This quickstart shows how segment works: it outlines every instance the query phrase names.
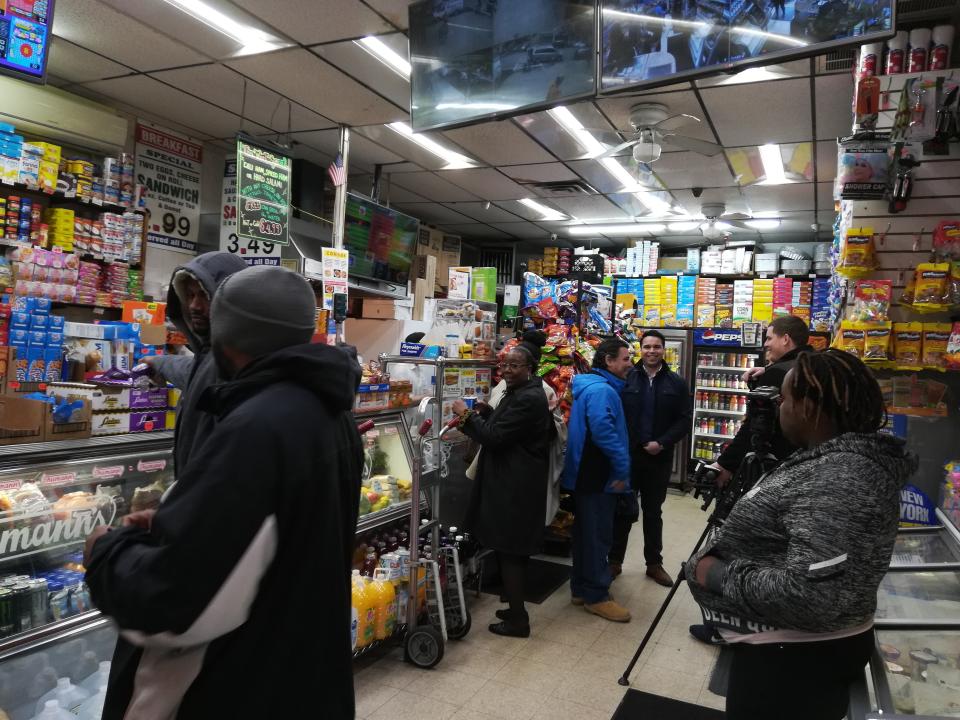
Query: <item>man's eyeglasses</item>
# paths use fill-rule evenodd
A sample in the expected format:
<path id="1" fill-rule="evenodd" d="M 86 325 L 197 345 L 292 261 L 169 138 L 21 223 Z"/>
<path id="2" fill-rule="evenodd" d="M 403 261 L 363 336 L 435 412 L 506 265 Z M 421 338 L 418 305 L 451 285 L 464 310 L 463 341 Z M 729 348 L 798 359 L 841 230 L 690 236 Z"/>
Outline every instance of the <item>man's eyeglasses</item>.
<path id="1" fill-rule="evenodd" d="M 508 369 L 515 371 L 528 366 L 524 363 L 513 363 L 503 362 L 498 365 L 498 369 L 502 371 Z"/>

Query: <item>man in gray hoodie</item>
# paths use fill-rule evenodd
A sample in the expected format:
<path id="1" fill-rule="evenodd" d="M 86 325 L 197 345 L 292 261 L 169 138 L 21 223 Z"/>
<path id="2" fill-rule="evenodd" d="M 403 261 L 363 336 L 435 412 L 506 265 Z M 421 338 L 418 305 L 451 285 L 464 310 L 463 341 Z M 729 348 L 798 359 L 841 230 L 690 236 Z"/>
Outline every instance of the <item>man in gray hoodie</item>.
<path id="1" fill-rule="evenodd" d="M 193 356 L 158 356 L 147 360 L 156 375 L 182 391 L 175 434 L 174 460 L 176 469 L 184 468 L 191 452 L 209 436 L 214 423 L 214 416 L 197 411 L 197 403 L 206 388 L 219 382 L 218 370 L 210 349 L 211 328 L 210 321 L 210 305 L 217 288 L 227 277 L 246 268 L 246 263 L 235 255 L 225 252 L 210 252 L 199 256 L 175 270 L 171 278 L 167 301 L 167 316 L 187 338 Z"/>

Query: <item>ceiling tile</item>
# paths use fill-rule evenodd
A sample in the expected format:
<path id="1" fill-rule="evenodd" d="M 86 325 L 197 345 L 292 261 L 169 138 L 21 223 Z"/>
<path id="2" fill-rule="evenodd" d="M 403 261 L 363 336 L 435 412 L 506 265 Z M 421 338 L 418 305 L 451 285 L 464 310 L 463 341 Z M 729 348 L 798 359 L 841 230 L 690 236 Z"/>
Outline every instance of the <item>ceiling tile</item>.
<path id="1" fill-rule="evenodd" d="M 640 97 L 620 97 L 598 100 L 597 104 L 619 131 L 629 136 L 633 131 L 629 121 L 631 108 L 642 103 L 659 103 L 665 105 L 670 115 L 685 113 L 698 118 L 701 122 L 689 121 L 685 124 L 672 126 L 679 134 L 713 142 L 717 141 L 705 118 L 703 109 L 694 92 L 689 91 L 647 95 Z"/>
<path id="2" fill-rule="evenodd" d="M 310 52 L 303 49 L 293 49 L 228 61 L 227 65 L 246 76 L 258 81 L 287 97 L 335 121 L 350 125 L 391 122 L 406 119 L 405 112 L 357 83 Z"/>
<path id="3" fill-rule="evenodd" d="M 698 217 L 702 215 L 701 210 L 703 203 L 725 203 L 727 213 L 749 213 L 750 209 L 741 193 L 740 189 L 736 187 L 722 187 L 720 188 L 705 188 L 700 197 L 695 197 L 689 188 L 678 190 L 673 193 L 678 205 L 684 209 L 691 216 Z"/>
<path id="4" fill-rule="evenodd" d="M 515 163 L 540 163 L 553 161 L 553 156 L 541 147 L 528 135 L 510 121 L 501 121 L 482 124 L 449 131 L 445 133 L 448 138 L 466 150 L 470 154 L 492 166 L 497 166 Z"/>
<path id="5" fill-rule="evenodd" d="M 401 186 L 413 191 L 435 202 L 451 202 L 476 200 L 481 199 L 430 172 L 420 172 L 418 173 L 405 173 L 394 177 L 392 182 L 393 186 Z"/>
<path id="6" fill-rule="evenodd" d="M 438 172 L 439 176 L 471 192 L 484 200 L 509 200 L 530 197 L 532 193 L 493 168 L 471 169 L 442 171 Z"/>
<path id="7" fill-rule="evenodd" d="M 430 202 L 426 196 L 411 191 L 399 185 L 391 180 L 382 190 L 384 197 L 388 204 L 393 203 L 405 203 Z M 367 184 L 369 190 L 369 181 Z"/>
<path id="8" fill-rule="evenodd" d="M 564 164 L 557 162 L 552 163 L 521 165 L 506 165 L 499 168 L 502 172 L 521 183 L 572 181 L 580 178 Z"/>
<path id="9" fill-rule="evenodd" d="M 287 132 L 288 118 L 293 131 L 311 130 L 334 127 L 330 121 L 296 103 L 291 103 L 288 99 L 220 64 L 211 64 L 150 74 L 156 79 L 210 102 L 239 115 L 243 111 L 244 117 L 277 132 Z"/>
<path id="10" fill-rule="evenodd" d="M 439 170 L 445 168 L 448 162 L 414 142 L 407 137 L 396 132 L 383 125 L 369 125 L 361 127 L 354 128 L 355 133 L 362 135 L 384 147 L 420 167 L 414 169 Z M 443 136 L 436 133 L 424 133 L 424 137 L 428 137 L 451 150 L 455 150 Z M 409 172 L 408 168 L 397 169 L 397 172 Z"/>
<path id="11" fill-rule="evenodd" d="M 408 13 L 408 7 L 414 0 L 365 0 L 367 5 L 371 7 L 382 15 L 391 23 L 400 29 L 405 29 L 409 26 Z"/>
<path id="12" fill-rule="evenodd" d="M 542 238 L 549 239 L 550 233 L 535 224 L 526 222 L 513 222 L 509 223 L 492 223 L 492 226 L 509 234 L 515 237 L 525 239 L 537 239 Z"/>
<path id="13" fill-rule="evenodd" d="M 816 187 L 817 197 L 817 209 L 820 211 L 828 211 L 833 209 L 835 205 L 834 194 L 834 182 L 818 182 Z"/>
<path id="14" fill-rule="evenodd" d="M 557 158 L 563 160 L 568 160 L 586 157 L 588 153 L 554 118 L 545 112 L 520 116 L 515 119 L 516 123 L 545 147 Z"/>
<path id="15" fill-rule="evenodd" d="M 445 224 L 440 227 L 445 231 L 467 238 L 479 240 L 508 240 L 512 239 L 508 234 L 483 224 L 459 224 L 455 225 Z"/>
<path id="16" fill-rule="evenodd" d="M 350 138 L 349 164 L 351 169 L 360 166 L 372 171 L 376 164 L 401 163 L 402 158 L 374 143 L 365 137 L 356 133 L 351 133 Z M 290 135 L 291 139 L 297 142 L 305 143 L 322 151 L 333 158 L 339 150 L 339 137 L 340 133 L 338 129 L 331 129 L 311 132 L 294 133 Z"/>
<path id="17" fill-rule="evenodd" d="M 850 72 L 825 76 L 818 76 L 815 81 L 817 134 L 817 140 L 833 139 L 851 134 L 853 121 L 851 105 L 851 99 L 854 94 L 853 78 Z"/>
<path id="18" fill-rule="evenodd" d="M 48 66 L 48 70 L 51 74 L 72 82 L 85 82 L 123 75 L 131 72 L 130 68 L 100 56 L 59 37 L 54 37 L 51 45 Z"/>
<path id="19" fill-rule="evenodd" d="M 54 34 L 115 61 L 142 71 L 182 66 L 206 61 L 210 58 L 95 0 L 73 0 L 66 2 L 58 3 L 54 17 Z M 187 17 L 184 22 L 195 22 Z"/>
<path id="20" fill-rule="evenodd" d="M 531 221 L 535 221 L 542 225 L 543 213 L 535 209 L 529 207 L 517 201 L 500 202 L 499 204 L 521 218 Z M 561 213 L 564 212 L 555 206 L 553 198 L 540 202 L 545 206 Z"/>
<path id="21" fill-rule="evenodd" d="M 771 186 L 757 185 L 744 188 L 743 193 L 752 212 L 813 210 L 815 201 L 815 189 L 813 183 L 802 183 L 800 184 L 770 185 Z"/>
<path id="22" fill-rule="evenodd" d="M 394 208 L 428 223 L 471 223 L 472 219 L 443 205 L 435 203 L 395 203 Z"/>
<path id="23" fill-rule="evenodd" d="M 322 4 L 314 0 L 232 0 L 237 4 L 302 44 L 312 44 L 387 32 L 394 28 L 358 0 L 323 0 Z"/>
<path id="24" fill-rule="evenodd" d="M 716 88 L 706 88 L 700 91 L 704 102 L 724 146 L 740 146 L 809 141 L 812 136 L 812 121 L 809 79 L 801 79 L 744 85 L 733 85 Z M 844 99 L 849 107 L 850 96 L 848 92 Z M 752 112 L 744 112 L 748 108 L 753 108 Z"/>
<path id="25" fill-rule="evenodd" d="M 568 215 L 583 220 L 625 220 L 629 217 L 622 209 L 603 196 L 583 196 L 574 198 L 552 198 L 551 203 Z"/>
<path id="26" fill-rule="evenodd" d="M 816 144 L 816 156 L 817 180 L 821 182 L 835 179 L 836 175 L 838 158 L 838 150 L 836 141 L 818 141 Z"/>
<path id="27" fill-rule="evenodd" d="M 403 108 L 409 108 L 411 91 L 409 80 L 386 66 L 371 54 L 352 41 L 314 46 L 309 50 L 328 61 L 371 89 L 377 92 Z M 399 33 L 379 36 L 380 40 L 404 58 L 408 57 L 408 44 L 406 36 Z"/>
<path id="28" fill-rule="evenodd" d="M 85 87 L 136 108 L 140 108 L 157 116 L 171 120 L 209 137 L 220 138 L 230 137 L 239 130 L 241 121 L 239 117 L 146 76 L 139 75 L 89 83 Z M 247 122 L 245 126 L 248 130 L 255 127 L 262 131 L 266 129 Z"/>
<path id="29" fill-rule="evenodd" d="M 748 68 L 730 75 L 725 73 L 715 75 L 695 81 L 698 87 L 707 87 L 760 82 L 798 77 L 808 77 L 810 73 L 810 59 L 802 59 L 796 61 L 792 61 L 759 67 Z"/>
<path id="30" fill-rule="evenodd" d="M 507 206 L 514 203 L 501 202 L 499 205 L 495 204 L 491 204 L 489 208 L 484 207 L 485 203 L 481 202 L 473 202 L 469 203 L 453 203 L 448 206 L 468 216 L 473 220 L 486 223 L 502 222 L 507 223 L 516 222 L 520 220 L 517 214 L 510 212 L 502 206 Z"/>
<path id="31" fill-rule="evenodd" d="M 675 189 L 697 187 L 715 187 L 736 185 L 736 180 L 731 172 L 723 154 L 711 157 L 688 151 L 663 154 L 660 159 L 651 166 L 654 173 L 668 189 Z"/>

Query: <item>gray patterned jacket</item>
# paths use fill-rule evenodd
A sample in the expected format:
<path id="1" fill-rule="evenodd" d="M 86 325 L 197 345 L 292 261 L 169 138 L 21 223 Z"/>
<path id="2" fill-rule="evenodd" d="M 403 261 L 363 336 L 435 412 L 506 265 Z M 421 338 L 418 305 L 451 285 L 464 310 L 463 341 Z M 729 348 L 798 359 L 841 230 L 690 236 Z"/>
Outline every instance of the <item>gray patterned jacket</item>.
<path id="1" fill-rule="evenodd" d="M 905 452 L 903 441 L 886 435 L 848 433 L 811 449 L 796 453 L 739 500 L 719 532 L 687 565 L 688 584 L 706 619 L 719 626 L 742 633 L 786 629 L 814 632 L 832 632 L 868 623 L 875 613 L 877 589 L 888 568 L 899 521 L 899 489 L 918 466 L 916 457 Z M 719 557 L 724 564 L 715 568 L 707 587 L 692 581 L 694 562 L 707 554 Z"/>

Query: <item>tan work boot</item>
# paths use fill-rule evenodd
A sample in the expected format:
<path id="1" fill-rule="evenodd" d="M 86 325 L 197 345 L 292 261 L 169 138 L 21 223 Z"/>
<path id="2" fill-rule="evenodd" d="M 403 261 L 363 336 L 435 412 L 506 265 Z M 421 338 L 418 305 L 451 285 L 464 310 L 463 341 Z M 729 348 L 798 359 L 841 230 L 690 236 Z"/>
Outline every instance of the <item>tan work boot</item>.
<path id="1" fill-rule="evenodd" d="M 582 597 L 572 596 L 571 599 L 571 603 L 575 606 L 582 606 L 586 603 Z M 612 600 L 614 599 L 612 594 L 608 594 L 608 600 Z"/>
<path id="2" fill-rule="evenodd" d="M 585 609 L 591 613 L 613 622 L 628 623 L 631 619 L 631 615 L 629 611 L 610 598 L 598 603 L 584 605 Z"/>
<path id="3" fill-rule="evenodd" d="M 649 565 L 646 570 L 646 575 L 652 579 L 660 585 L 671 588 L 674 582 L 670 575 L 665 571 L 662 565 Z"/>

